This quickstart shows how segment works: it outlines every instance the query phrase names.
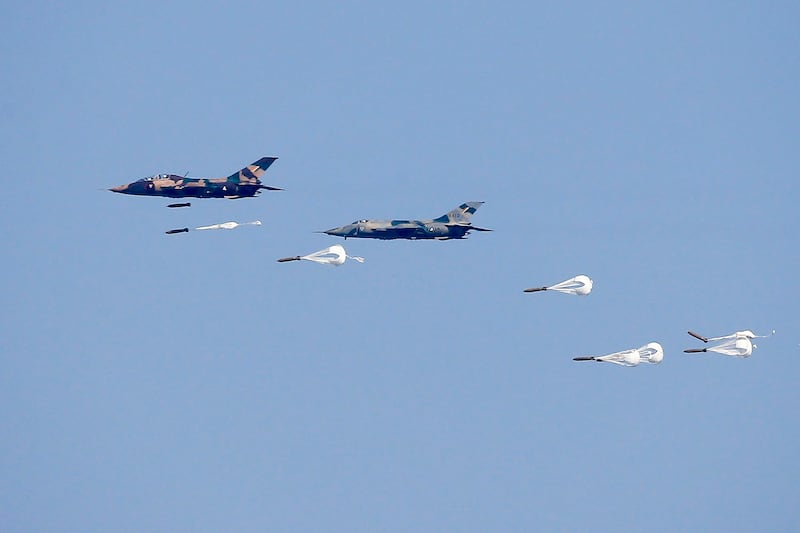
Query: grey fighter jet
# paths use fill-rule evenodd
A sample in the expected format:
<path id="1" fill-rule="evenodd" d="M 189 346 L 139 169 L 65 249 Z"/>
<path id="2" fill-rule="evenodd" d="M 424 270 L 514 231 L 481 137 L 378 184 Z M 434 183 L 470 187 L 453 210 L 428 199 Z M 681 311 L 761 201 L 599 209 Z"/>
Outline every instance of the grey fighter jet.
<path id="1" fill-rule="evenodd" d="M 446 214 L 434 219 L 422 220 L 359 220 L 347 225 L 322 232 L 329 235 L 354 238 L 370 238 L 387 240 L 392 239 L 435 239 L 440 240 L 463 239 L 469 231 L 492 231 L 471 225 L 470 218 L 484 202 L 466 202 Z"/>

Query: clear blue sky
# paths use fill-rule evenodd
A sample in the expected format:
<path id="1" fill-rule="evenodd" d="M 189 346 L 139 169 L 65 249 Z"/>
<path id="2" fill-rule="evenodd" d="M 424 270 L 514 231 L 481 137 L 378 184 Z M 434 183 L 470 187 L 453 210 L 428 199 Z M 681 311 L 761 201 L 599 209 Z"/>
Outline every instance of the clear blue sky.
<path id="1" fill-rule="evenodd" d="M 794 2 L 561 3 L 431 2 L 156 2 L 30 2 L 0 7 L 1 148 L 6 188 L 0 200 L 3 259 L 0 308 L 0 529 L 7 531 L 785 531 L 797 528 L 800 346 L 798 221 L 800 138 L 800 10 Z M 238 201 L 196 201 L 190 210 L 166 210 L 166 200 L 115 195 L 103 189 L 158 172 L 223 177 L 266 154 L 280 157 L 263 181 L 287 190 Z M 495 231 L 452 242 L 346 241 L 315 232 L 363 218 L 433 218 L 470 199 L 485 202 L 472 221 Z M 696 344 L 686 330 L 717 336 L 745 328 L 768 334 L 750 359 L 681 353 Z M 667 353 L 662 365 L 631 368 L 570 361 L 576 355 L 607 353 L 659 341 Z M 306 262 L 279 264 L 274 259 L 313 251 L 338 242 L 367 260 L 335 269 Z M 590 297 L 522 293 L 524 287 L 552 284 L 582 272 L 596 281 Z M 167 228 L 257 219 L 263 227 L 165 236 Z"/>

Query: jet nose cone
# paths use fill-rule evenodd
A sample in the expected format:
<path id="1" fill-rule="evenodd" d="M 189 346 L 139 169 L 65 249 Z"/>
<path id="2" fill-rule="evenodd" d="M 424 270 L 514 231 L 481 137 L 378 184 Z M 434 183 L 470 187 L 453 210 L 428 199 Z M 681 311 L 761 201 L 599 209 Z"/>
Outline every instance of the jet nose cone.
<path id="1" fill-rule="evenodd" d="M 127 185 L 119 185 L 121 186 L 112 187 L 108 189 L 108 190 L 112 192 L 123 193 L 127 189 Z"/>
<path id="2" fill-rule="evenodd" d="M 323 233 L 334 236 L 338 236 L 345 237 L 351 236 L 355 234 L 355 227 L 351 225 L 334 228 L 324 231 Z"/>

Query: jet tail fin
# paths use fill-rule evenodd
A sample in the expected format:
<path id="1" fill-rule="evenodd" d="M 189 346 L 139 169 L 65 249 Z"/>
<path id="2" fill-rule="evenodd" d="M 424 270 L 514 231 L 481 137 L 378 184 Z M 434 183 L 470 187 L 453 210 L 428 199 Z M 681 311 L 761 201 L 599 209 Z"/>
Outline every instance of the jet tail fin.
<path id="1" fill-rule="evenodd" d="M 484 202 L 465 202 L 458 207 L 443 215 L 435 219 L 434 222 L 447 223 L 469 223 L 470 218 L 475 212 Z"/>
<path id="2" fill-rule="evenodd" d="M 275 157 L 262 157 L 262 158 L 245 167 L 232 175 L 228 176 L 227 180 L 233 182 L 238 183 L 242 181 L 257 181 L 271 165 L 275 161 L 279 158 Z"/>

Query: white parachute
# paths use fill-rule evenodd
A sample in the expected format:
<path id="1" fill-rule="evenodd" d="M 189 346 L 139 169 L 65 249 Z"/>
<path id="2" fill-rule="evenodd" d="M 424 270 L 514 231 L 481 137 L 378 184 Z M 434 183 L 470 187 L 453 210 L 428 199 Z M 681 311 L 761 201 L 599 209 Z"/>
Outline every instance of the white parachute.
<path id="1" fill-rule="evenodd" d="M 585 356 L 572 358 L 575 361 L 589 361 L 608 362 L 623 366 L 630 367 L 635 366 L 643 362 L 654 364 L 658 364 L 662 362 L 664 355 L 662 346 L 657 342 L 652 342 L 635 349 L 631 349 L 600 356 Z"/>
<path id="2" fill-rule="evenodd" d="M 196 227 L 195 230 L 215 230 L 220 229 L 231 230 L 243 225 L 263 225 L 259 219 L 254 221 L 241 223 L 231 221 L 218 224 Z M 164 232 L 169 235 L 189 232 L 191 228 L 185 227 L 183 228 L 174 229 Z M 185 204 L 171 204 L 171 206 L 182 206 Z"/>
<path id="3" fill-rule="evenodd" d="M 723 341 L 716 345 L 704 348 L 688 349 L 684 350 L 685 353 L 698 353 L 713 352 L 730 356 L 746 358 L 752 355 L 753 349 L 758 348 L 751 340 L 755 338 L 766 338 L 776 333 L 774 329 L 770 335 L 760 336 L 756 335 L 750 330 L 743 330 L 727 335 L 708 338 L 691 331 L 687 332 L 692 336 L 706 343 Z"/>
<path id="4" fill-rule="evenodd" d="M 551 286 L 531 288 L 525 289 L 524 292 L 555 291 L 569 294 L 585 296 L 591 292 L 593 286 L 593 282 L 587 275 L 579 275 Z"/>
<path id="5" fill-rule="evenodd" d="M 279 262 L 284 262 L 306 260 L 322 264 L 326 264 L 335 266 L 339 266 L 345 263 L 348 258 L 356 261 L 360 263 L 364 263 L 364 258 L 356 256 L 348 256 L 343 246 L 336 244 L 322 250 L 317 251 L 307 255 L 301 256 L 286 257 L 276 260 Z"/>
<path id="6" fill-rule="evenodd" d="M 755 347 L 750 338 L 743 336 L 728 339 L 717 345 L 706 348 L 698 349 L 688 349 L 683 351 L 687 353 L 714 352 L 726 355 L 745 358 L 750 356 Z"/>
<path id="7" fill-rule="evenodd" d="M 758 338 L 766 338 L 775 334 L 775 329 L 768 335 L 760 336 L 755 334 L 750 330 L 745 330 L 741 331 L 738 331 L 731 334 L 722 336 L 708 338 L 691 331 L 687 332 L 692 336 L 704 342 L 710 342 L 714 341 L 734 339 L 743 337 L 751 339 Z"/>
<path id="8" fill-rule="evenodd" d="M 233 221 L 210 225 L 197 227 L 196 226 L 195 230 L 211 230 L 222 229 L 231 230 L 236 228 L 240 226 L 249 225 L 262 225 L 262 222 L 259 220 L 255 220 L 255 221 L 240 223 Z"/>

